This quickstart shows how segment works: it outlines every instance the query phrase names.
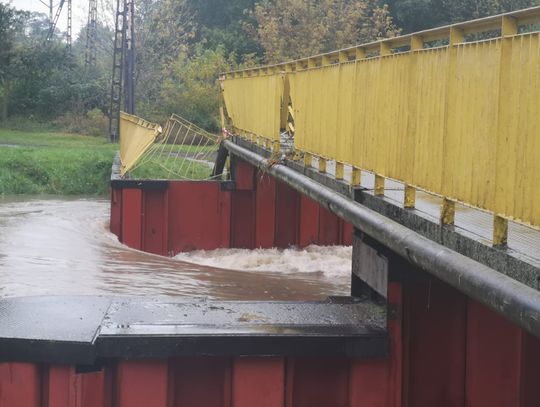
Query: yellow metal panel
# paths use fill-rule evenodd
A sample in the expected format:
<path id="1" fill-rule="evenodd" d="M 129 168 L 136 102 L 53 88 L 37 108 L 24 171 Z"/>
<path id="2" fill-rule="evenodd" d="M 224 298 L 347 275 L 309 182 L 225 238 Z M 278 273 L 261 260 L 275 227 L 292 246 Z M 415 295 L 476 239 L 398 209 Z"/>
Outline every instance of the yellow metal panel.
<path id="1" fill-rule="evenodd" d="M 422 50 L 414 54 L 415 71 L 411 76 L 410 94 L 409 98 L 411 106 L 409 122 L 409 131 L 412 135 L 412 141 L 414 145 L 414 155 L 412 167 L 412 175 L 409 183 L 428 190 L 440 192 L 442 183 L 443 142 L 444 132 L 445 105 L 447 90 L 448 48 Z"/>
<path id="2" fill-rule="evenodd" d="M 162 131 L 161 127 L 157 124 L 148 122 L 136 116 L 121 112 L 120 119 L 120 155 L 121 165 L 120 172 L 122 176 L 133 167 L 144 153 L 152 144 Z"/>
<path id="3" fill-rule="evenodd" d="M 355 108 L 354 104 L 355 94 L 356 67 L 354 62 L 347 62 L 339 65 L 339 76 L 337 114 L 336 143 L 336 160 L 346 163 L 351 163 L 353 155 L 353 139 Z"/>
<path id="4" fill-rule="evenodd" d="M 441 192 L 445 196 L 483 208 L 490 209 L 494 196 L 497 123 L 499 76 L 500 39 L 457 46 L 456 74 L 451 79 L 449 86 L 455 90 L 450 95 L 448 102 L 447 132 L 445 138 L 443 164 L 444 180 Z"/>
<path id="5" fill-rule="evenodd" d="M 268 75 L 237 78 L 229 78 L 223 81 L 223 94 L 228 114 L 231 119 L 233 126 L 247 133 L 251 133 L 272 140 L 279 140 L 280 122 L 280 109 L 284 86 L 283 79 L 279 73 L 274 75 Z"/>
<path id="6" fill-rule="evenodd" d="M 513 218 L 540 228 L 540 62 L 540 38 L 538 33 L 516 34 L 517 24 L 510 16 L 501 19 L 503 38 L 465 42 L 464 32 L 458 27 L 448 28 L 450 45 L 437 48 L 424 48 L 423 38 L 413 36 L 411 52 L 393 53 L 388 42 L 381 45 L 382 55 L 364 58 L 363 48 L 358 48 L 359 59 L 350 62 L 341 52 L 338 64 L 328 65 L 335 59 L 324 57 L 325 66 L 317 67 L 315 62 L 321 57 L 309 59 L 308 67 L 298 63 L 296 72 L 287 72 L 294 119 L 295 149 L 314 155 L 374 172 L 379 176 L 400 180 L 411 188 L 423 189 L 446 197 L 448 202 L 457 201 L 488 210 L 503 218 Z M 236 128 L 275 140 L 279 134 L 280 111 L 287 112 L 280 103 L 283 93 L 283 74 L 275 73 L 261 76 L 227 79 L 223 82 L 226 106 Z"/>
<path id="7" fill-rule="evenodd" d="M 493 209 L 496 213 L 535 225 L 540 227 L 540 68 L 540 42 L 539 33 L 517 36 L 503 41 L 510 41 L 510 52 L 504 56 L 504 63 L 508 68 L 507 75 L 501 78 L 501 87 L 502 91 L 499 118 L 499 134 L 497 150 L 496 200 Z"/>

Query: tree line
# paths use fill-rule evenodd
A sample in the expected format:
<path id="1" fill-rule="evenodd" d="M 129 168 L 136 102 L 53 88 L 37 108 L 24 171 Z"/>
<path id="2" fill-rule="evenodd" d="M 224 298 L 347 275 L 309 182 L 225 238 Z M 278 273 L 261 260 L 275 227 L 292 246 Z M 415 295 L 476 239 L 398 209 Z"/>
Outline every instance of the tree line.
<path id="1" fill-rule="evenodd" d="M 136 110 L 139 115 L 162 123 L 173 111 L 211 131 L 217 131 L 219 98 L 217 83 L 218 74 L 223 71 L 298 58 L 375 40 L 536 5 L 537 0 L 223 0 L 137 0 L 136 5 Z M 4 120 L 15 117 L 83 123 L 82 117 L 102 120 L 108 113 L 113 33 L 111 0 L 101 0 L 99 13 L 96 66 L 85 66 L 86 26 L 80 31 L 70 53 L 62 41 L 62 33 L 58 32 L 52 42 L 43 42 L 50 25 L 45 14 L 16 10 L 9 5 L 0 3 L 0 119 Z"/>

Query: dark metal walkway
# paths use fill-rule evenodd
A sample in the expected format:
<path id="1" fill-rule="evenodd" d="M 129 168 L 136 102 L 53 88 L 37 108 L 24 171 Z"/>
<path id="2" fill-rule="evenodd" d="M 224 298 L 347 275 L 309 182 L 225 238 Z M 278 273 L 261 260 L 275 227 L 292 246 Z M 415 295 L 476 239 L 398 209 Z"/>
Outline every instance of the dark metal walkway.
<path id="1" fill-rule="evenodd" d="M 99 358 L 162 357 L 192 355 L 230 356 L 235 355 L 353 356 L 367 358 L 379 358 L 387 356 L 388 347 L 385 306 L 349 297 L 333 297 L 321 302 L 218 302 L 202 300 L 192 301 L 161 299 L 93 297 L 46 297 L 7 298 L 0 301 L 0 361 L 20 361 L 92 364 Z"/>

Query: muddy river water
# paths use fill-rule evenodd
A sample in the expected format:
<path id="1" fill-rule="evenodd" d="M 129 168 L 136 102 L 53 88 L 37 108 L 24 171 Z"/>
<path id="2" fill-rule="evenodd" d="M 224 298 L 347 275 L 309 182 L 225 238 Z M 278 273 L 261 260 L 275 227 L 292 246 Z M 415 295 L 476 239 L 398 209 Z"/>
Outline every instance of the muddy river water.
<path id="1" fill-rule="evenodd" d="M 348 247 L 309 247 L 304 250 L 257 250 L 253 251 L 232 249 L 182 254 L 172 259 L 132 250 L 121 244 L 108 230 L 109 202 L 101 199 L 25 198 L 8 198 L 0 198 L 0 296 L 87 294 L 204 297 L 215 299 L 296 299 L 309 300 L 348 293 L 352 250 Z"/>

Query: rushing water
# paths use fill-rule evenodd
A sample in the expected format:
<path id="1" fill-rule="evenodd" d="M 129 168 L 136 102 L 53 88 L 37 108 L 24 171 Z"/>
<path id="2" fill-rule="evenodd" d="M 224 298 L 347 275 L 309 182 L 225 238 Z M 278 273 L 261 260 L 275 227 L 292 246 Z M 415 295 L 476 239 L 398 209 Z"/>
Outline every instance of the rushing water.
<path id="1" fill-rule="evenodd" d="M 231 250 L 201 251 L 179 255 L 172 259 L 133 250 L 119 243 L 115 236 L 108 231 L 109 204 L 107 200 L 84 199 L 38 199 L 2 198 L 0 202 L 0 296 L 84 294 L 103 294 L 200 297 L 220 299 L 317 299 L 332 295 L 338 295 L 347 293 L 350 273 L 350 247 L 310 247 L 305 250 Z"/>

